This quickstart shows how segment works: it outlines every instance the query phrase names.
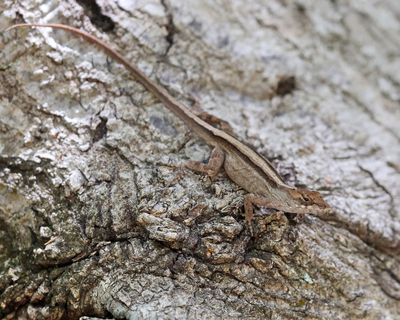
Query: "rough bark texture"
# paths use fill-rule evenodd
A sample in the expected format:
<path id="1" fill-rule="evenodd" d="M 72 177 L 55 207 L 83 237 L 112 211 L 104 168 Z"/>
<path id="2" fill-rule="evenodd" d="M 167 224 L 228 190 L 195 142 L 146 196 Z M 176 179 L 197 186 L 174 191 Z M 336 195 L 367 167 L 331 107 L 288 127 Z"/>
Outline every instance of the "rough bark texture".
<path id="1" fill-rule="evenodd" d="M 400 130 L 400 1 L 270 1 L 168 1 L 51 1 L 0 1 L 0 29 L 17 22 L 58 22 L 82 28 L 106 40 L 177 97 L 190 105 L 193 97 L 203 109 L 230 122 L 236 135 L 272 160 L 288 182 L 319 190 L 338 212 L 330 221 L 308 216 L 302 222 L 282 214 L 259 209 L 255 220 L 256 238 L 248 237 L 243 218 L 243 192 L 222 173 L 215 181 L 179 167 L 187 159 L 205 159 L 210 150 L 120 67 L 95 48 L 64 32 L 42 29 L 14 31 L 1 35 L 0 80 L 0 317 L 39 319 L 76 319 L 83 316 L 123 319 L 244 319 L 395 319 L 400 317 Z"/>

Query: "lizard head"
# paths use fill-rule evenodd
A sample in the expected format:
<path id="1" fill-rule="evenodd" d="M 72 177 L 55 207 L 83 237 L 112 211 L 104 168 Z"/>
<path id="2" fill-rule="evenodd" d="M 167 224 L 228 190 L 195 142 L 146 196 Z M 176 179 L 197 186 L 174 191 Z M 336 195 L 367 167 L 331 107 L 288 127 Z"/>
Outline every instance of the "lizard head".
<path id="1" fill-rule="evenodd" d="M 330 207 L 324 200 L 319 192 L 305 189 L 293 189 L 291 190 L 290 191 L 291 195 L 296 201 L 300 206 L 304 206 L 307 207 L 311 206 L 315 206 L 322 209 L 325 209 Z"/>

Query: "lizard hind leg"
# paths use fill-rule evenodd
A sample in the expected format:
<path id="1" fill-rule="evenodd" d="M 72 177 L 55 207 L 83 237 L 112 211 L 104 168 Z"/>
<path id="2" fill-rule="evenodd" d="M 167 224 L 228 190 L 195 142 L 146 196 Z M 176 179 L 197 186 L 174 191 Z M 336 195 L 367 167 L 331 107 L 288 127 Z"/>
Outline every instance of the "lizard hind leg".
<path id="1" fill-rule="evenodd" d="M 195 114 L 201 119 L 209 124 L 230 134 L 231 135 L 233 135 L 233 130 L 229 123 L 229 122 L 226 121 L 204 111 Z"/>
<path id="2" fill-rule="evenodd" d="M 222 119 L 203 110 L 197 98 L 195 97 L 191 97 L 191 99 L 194 103 L 193 102 L 192 110 L 195 114 L 198 117 L 209 124 L 230 134 L 231 135 L 233 135 L 233 130 L 229 123 L 229 122 L 226 121 Z"/>
<path id="3" fill-rule="evenodd" d="M 211 178 L 213 178 L 218 174 L 222 167 L 224 162 L 225 157 L 224 153 L 222 149 L 218 147 L 215 147 L 212 151 L 209 158 L 208 163 L 203 163 L 198 161 L 194 161 L 190 160 L 185 163 L 185 167 L 186 167 L 194 171 L 206 174 Z"/>

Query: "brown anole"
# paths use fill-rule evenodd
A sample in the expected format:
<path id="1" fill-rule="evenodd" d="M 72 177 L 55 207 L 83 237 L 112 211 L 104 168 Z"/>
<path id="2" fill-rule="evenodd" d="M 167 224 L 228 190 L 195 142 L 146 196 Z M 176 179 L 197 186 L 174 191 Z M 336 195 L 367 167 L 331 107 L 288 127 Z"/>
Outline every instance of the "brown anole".
<path id="1" fill-rule="evenodd" d="M 208 144 L 214 147 L 207 164 L 193 161 L 189 161 L 185 166 L 196 171 L 201 172 L 213 177 L 223 168 L 230 179 L 249 193 L 245 197 L 244 202 L 245 216 L 251 232 L 251 225 L 254 205 L 278 210 L 289 213 L 323 215 L 329 213 L 331 209 L 318 192 L 305 189 L 296 188 L 286 184 L 270 162 L 246 145 L 226 132 L 214 127 L 199 117 L 182 103 L 178 101 L 163 87 L 156 83 L 105 42 L 84 31 L 63 24 L 16 24 L 6 30 L 23 27 L 46 27 L 65 30 L 77 36 L 81 36 L 85 40 L 98 46 L 109 56 L 126 67 L 137 81 L 141 84 L 155 96 L 173 113 L 184 122 L 187 127 L 201 138 Z"/>

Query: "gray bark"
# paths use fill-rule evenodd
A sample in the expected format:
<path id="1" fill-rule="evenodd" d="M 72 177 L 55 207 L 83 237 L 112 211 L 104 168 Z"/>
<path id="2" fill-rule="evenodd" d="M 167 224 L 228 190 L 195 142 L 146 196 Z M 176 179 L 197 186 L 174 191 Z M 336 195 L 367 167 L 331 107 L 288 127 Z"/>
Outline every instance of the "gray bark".
<path id="1" fill-rule="evenodd" d="M 327 220 L 309 216 L 302 220 L 259 208 L 255 218 L 256 238 L 249 237 L 243 218 L 243 192 L 222 173 L 214 181 L 180 167 L 186 159 L 206 159 L 210 149 L 194 136 L 120 66 L 110 60 L 96 48 L 64 32 L 42 29 L 13 31 L 1 34 L 0 80 L 0 317 L 28 319 L 75 319 L 86 316 L 131 319 L 395 319 L 400 317 L 400 130 L 400 5 L 398 1 L 184 1 L 102 1 L 36 1 L 0 2 L 0 29 L 17 22 L 58 22 L 81 28 L 107 41 L 180 100 L 191 105 L 194 98 L 204 110 L 229 122 L 236 136 L 270 159 L 289 183 L 319 190 L 338 213 Z"/>

